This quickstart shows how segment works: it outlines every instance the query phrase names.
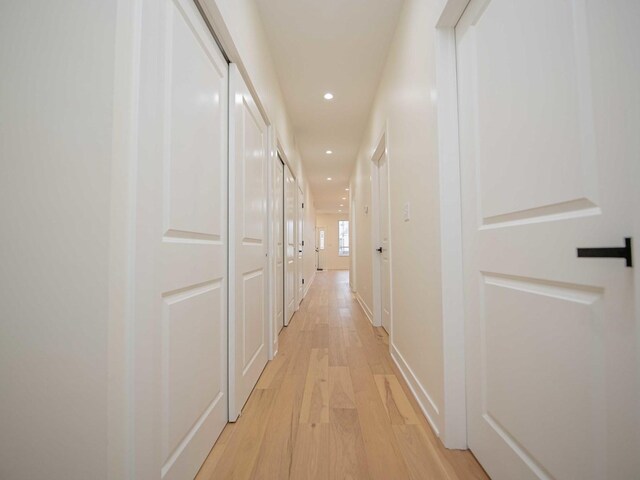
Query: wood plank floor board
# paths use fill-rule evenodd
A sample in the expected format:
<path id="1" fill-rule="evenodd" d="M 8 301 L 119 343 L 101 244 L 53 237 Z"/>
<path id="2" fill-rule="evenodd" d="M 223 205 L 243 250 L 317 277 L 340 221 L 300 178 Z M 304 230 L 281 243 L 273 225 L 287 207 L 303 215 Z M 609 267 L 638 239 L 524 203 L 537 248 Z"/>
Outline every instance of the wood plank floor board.
<path id="1" fill-rule="evenodd" d="M 310 357 L 309 355 L 313 340 L 313 331 L 298 331 L 296 341 L 292 338 L 287 338 L 287 341 L 279 348 L 289 348 L 294 350 L 286 374 L 301 374 L 306 375 Z M 290 336 L 295 333 L 287 330 L 287 334 Z M 266 368 L 270 368 L 268 364 Z"/>
<path id="2" fill-rule="evenodd" d="M 318 272 L 307 295 L 287 327 L 279 334 L 279 354 L 266 367 L 237 422 L 226 427 L 198 473 L 197 480 L 257 479 L 264 480 L 321 480 L 370 479 L 374 480 L 437 479 L 487 479 L 486 474 L 469 451 L 447 451 L 430 427 L 417 402 L 390 355 L 388 337 L 384 329 L 373 327 L 350 291 L 347 272 Z"/>
<path id="3" fill-rule="evenodd" d="M 311 350 L 308 370 L 305 384 L 300 416 L 300 423 L 312 424 L 329 423 L 329 383 L 328 348 L 312 348 Z"/>
<path id="4" fill-rule="evenodd" d="M 275 396 L 277 390 L 265 389 L 260 389 L 253 391 L 237 424 L 233 435 L 230 439 L 220 460 L 208 478 L 213 479 L 249 479 L 258 456 L 269 419 Z"/>
<path id="5" fill-rule="evenodd" d="M 313 333 L 313 341 L 312 348 L 323 348 L 327 349 L 329 346 L 329 325 L 325 323 L 316 323 Z"/>
<path id="6" fill-rule="evenodd" d="M 329 343 L 328 347 L 329 351 L 329 366 L 342 366 L 346 367 L 348 365 L 345 341 L 343 335 L 342 329 L 335 327 L 333 328 L 329 328 Z"/>
<path id="7" fill-rule="evenodd" d="M 418 424 L 417 416 L 413 408 L 395 375 L 374 375 L 377 388 L 390 420 L 393 425 Z"/>
<path id="8" fill-rule="evenodd" d="M 373 479 L 408 478 L 408 471 L 399 450 L 399 446 L 394 434 L 386 412 L 378 392 L 376 384 L 368 366 L 350 365 L 350 370 L 358 414 L 370 472 Z"/>
<path id="9" fill-rule="evenodd" d="M 356 409 L 355 398 L 350 372 L 348 367 L 335 367 L 329 366 L 329 404 L 330 408 L 347 409 Z"/>
<path id="10" fill-rule="evenodd" d="M 330 413 L 330 469 L 329 476 L 330 480 L 359 479 L 370 479 L 369 468 L 357 410 L 353 408 L 331 408 Z"/>
<path id="11" fill-rule="evenodd" d="M 305 376 L 299 375 L 290 375 L 285 377 L 276 396 L 261 448 L 251 478 L 268 480 L 272 479 L 289 478 L 292 465 L 293 452 L 297 437 L 301 405 L 304 392 Z"/>
<path id="12" fill-rule="evenodd" d="M 286 376 L 282 373 L 288 368 L 291 357 L 290 353 L 286 351 L 283 351 L 274 358 L 269 364 L 269 368 L 265 368 L 256 385 L 255 389 L 277 388 Z"/>
<path id="13" fill-rule="evenodd" d="M 325 480 L 329 478 L 329 422 L 322 424 L 300 424 L 293 453 L 291 472 L 289 478 L 292 480 Z"/>
<path id="14" fill-rule="evenodd" d="M 394 433 L 399 445 L 401 454 L 409 471 L 409 478 L 414 480 L 452 478 L 447 470 L 438 456 L 436 451 L 430 446 L 419 426 L 415 425 L 406 425 L 398 424 L 392 426 Z"/>

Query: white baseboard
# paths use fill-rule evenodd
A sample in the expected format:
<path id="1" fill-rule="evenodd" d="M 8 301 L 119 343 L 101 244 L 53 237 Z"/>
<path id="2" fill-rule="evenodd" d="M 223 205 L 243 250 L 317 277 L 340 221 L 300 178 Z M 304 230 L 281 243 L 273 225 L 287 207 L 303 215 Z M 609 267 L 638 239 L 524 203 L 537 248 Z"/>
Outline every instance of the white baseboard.
<path id="1" fill-rule="evenodd" d="M 373 325 L 373 316 L 372 312 L 366 304 L 365 302 L 360 295 L 356 291 L 355 295 L 356 299 L 360 305 L 371 324 Z"/>
<path id="2" fill-rule="evenodd" d="M 303 295 L 303 299 L 307 294 L 312 284 L 315 279 L 316 275 L 316 271 L 314 271 L 308 283 L 306 283 L 305 288 Z"/>
<path id="3" fill-rule="evenodd" d="M 428 421 L 430 425 L 438 437 L 440 437 L 440 431 L 434 419 L 435 418 L 440 419 L 439 409 L 433 401 L 426 390 L 421 384 L 403 357 L 394 345 L 391 345 L 391 355 L 396 365 L 400 371 Z"/>

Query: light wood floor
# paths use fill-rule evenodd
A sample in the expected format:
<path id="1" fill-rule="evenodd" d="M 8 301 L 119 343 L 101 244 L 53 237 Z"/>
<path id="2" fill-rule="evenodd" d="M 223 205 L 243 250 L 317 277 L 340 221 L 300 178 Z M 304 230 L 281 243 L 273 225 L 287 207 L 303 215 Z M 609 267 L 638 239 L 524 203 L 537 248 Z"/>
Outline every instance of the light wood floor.
<path id="1" fill-rule="evenodd" d="M 387 334 L 380 328 L 373 328 L 349 290 L 347 272 L 319 272 L 307 296 L 287 327 L 279 335 L 279 354 L 265 369 L 238 422 L 228 424 L 197 475 L 197 480 L 230 479 L 371 479 L 390 480 L 413 479 L 479 479 L 488 478 L 471 453 L 446 450 L 431 430 L 389 354 Z"/>

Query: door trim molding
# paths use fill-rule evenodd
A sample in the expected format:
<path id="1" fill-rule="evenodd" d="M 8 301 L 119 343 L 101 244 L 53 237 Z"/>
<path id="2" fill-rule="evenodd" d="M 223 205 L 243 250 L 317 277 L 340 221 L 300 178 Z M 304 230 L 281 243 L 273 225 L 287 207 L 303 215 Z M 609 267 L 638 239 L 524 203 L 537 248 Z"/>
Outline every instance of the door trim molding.
<path id="1" fill-rule="evenodd" d="M 108 463 L 107 478 L 127 480 L 135 478 L 136 458 L 149 454 L 135 449 L 135 404 L 134 400 L 135 382 L 135 328 L 136 312 L 135 295 L 136 213 L 139 122 L 141 42 L 143 16 L 142 12 L 143 2 L 139 0 L 130 1 L 118 0 L 115 43 L 114 105 L 120 107 L 114 109 L 111 168 L 112 175 L 110 212 L 111 216 L 109 270 L 109 315 L 107 357 L 108 379 L 107 406 Z"/>
<path id="2" fill-rule="evenodd" d="M 436 86 L 438 94 L 437 120 L 438 124 L 439 189 L 440 203 L 442 305 L 444 388 L 444 411 L 442 440 L 446 447 L 452 449 L 467 449 L 467 444 L 465 343 L 462 232 L 461 180 L 459 146 L 455 27 L 467 6 L 470 0 L 447 0 L 435 27 L 436 37 Z"/>

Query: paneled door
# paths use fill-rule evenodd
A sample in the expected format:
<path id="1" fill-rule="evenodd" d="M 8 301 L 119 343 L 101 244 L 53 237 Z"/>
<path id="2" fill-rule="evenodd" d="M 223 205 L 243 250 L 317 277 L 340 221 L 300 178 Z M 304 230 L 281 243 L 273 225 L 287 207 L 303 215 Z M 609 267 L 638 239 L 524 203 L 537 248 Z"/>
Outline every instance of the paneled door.
<path id="1" fill-rule="evenodd" d="M 142 41 L 140 55 L 140 97 L 138 130 L 137 201 L 135 247 L 135 315 L 132 360 L 135 370 L 131 381 L 134 389 L 134 416 L 131 427 L 134 433 L 135 478 L 193 479 L 228 419 L 227 376 L 227 186 L 228 66 L 193 2 L 189 0 L 163 0 L 145 3 L 142 13 Z"/>
<path id="2" fill-rule="evenodd" d="M 285 165 L 284 185 L 285 189 L 285 198 L 284 202 L 285 214 L 285 320 L 287 326 L 296 309 L 295 301 L 296 295 L 296 257 L 297 259 L 295 232 L 296 202 L 296 182 L 287 165 Z"/>
<path id="3" fill-rule="evenodd" d="M 301 302 L 304 296 L 304 291 L 305 287 L 304 282 L 304 259 L 303 255 L 304 249 L 304 218 L 305 212 L 304 207 L 304 194 L 300 185 L 298 184 L 296 192 L 296 238 L 297 250 L 296 269 L 297 275 L 296 308 Z"/>
<path id="4" fill-rule="evenodd" d="M 230 234 L 230 312 L 229 327 L 231 352 L 230 357 L 230 394 L 229 420 L 235 422 L 268 360 L 268 329 L 270 325 L 268 311 L 268 277 L 267 273 L 268 237 L 267 207 L 268 189 L 268 164 L 267 127 L 249 91 L 236 66 L 232 64 L 230 68 L 230 98 L 234 99 L 229 111 L 230 145 Z"/>
<path id="5" fill-rule="evenodd" d="M 326 253 L 325 243 L 326 241 L 326 227 L 322 226 L 316 228 L 316 268 L 319 272 L 326 268 L 325 262 L 326 263 L 325 257 Z"/>
<path id="6" fill-rule="evenodd" d="M 275 243 L 275 280 L 274 319 L 274 332 L 280 332 L 284 325 L 284 223 L 284 164 L 278 155 L 275 159 L 274 176 L 274 186 L 273 190 L 274 206 L 273 224 Z"/>
<path id="7" fill-rule="evenodd" d="M 471 449 L 493 479 L 632 479 L 640 476 L 637 313 L 634 306 L 634 271 L 622 258 L 577 258 L 577 247 L 625 247 L 625 237 L 632 237 L 638 206 L 633 204 L 634 189 L 639 187 L 631 169 L 640 158 L 637 139 L 640 126 L 638 94 L 640 3 L 618 0 L 471 0 L 456 28 L 462 186 L 467 366 L 468 440 Z"/>
<path id="8" fill-rule="evenodd" d="M 389 219 L 389 201 L 388 178 L 388 163 L 386 153 L 383 151 L 377 163 L 378 171 L 378 193 L 379 217 L 378 221 L 379 233 L 379 245 L 378 250 L 380 266 L 380 303 L 381 325 L 391 335 L 391 290 L 390 286 L 391 282 L 390 277 L 391 273 L 390 266 L 390 243 L 389 238 L 390 234 Z"/>

